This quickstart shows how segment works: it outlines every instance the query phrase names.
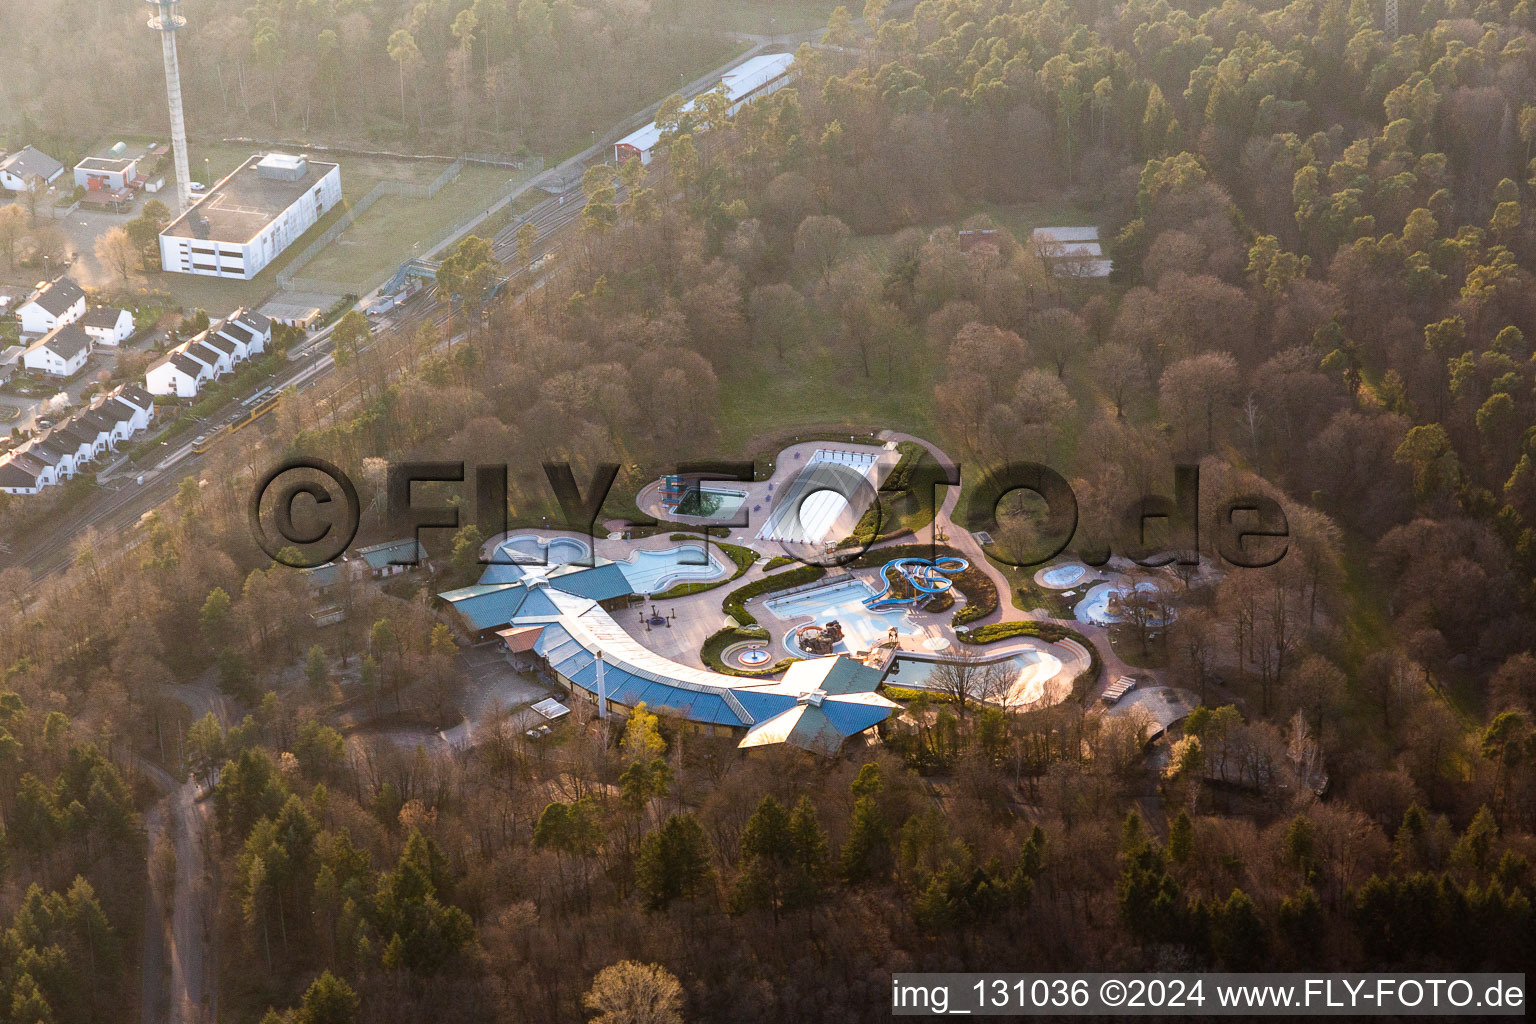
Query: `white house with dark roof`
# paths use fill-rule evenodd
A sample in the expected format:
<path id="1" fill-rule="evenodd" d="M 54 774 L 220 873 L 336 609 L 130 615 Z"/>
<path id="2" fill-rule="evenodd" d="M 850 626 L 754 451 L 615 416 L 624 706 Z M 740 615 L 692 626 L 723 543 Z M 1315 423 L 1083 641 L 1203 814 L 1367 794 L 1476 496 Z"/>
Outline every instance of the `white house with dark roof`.
<path id="1" fill-rule="evenodd" d="M 111 395 L 90 408 L 92 413 L 111 423 L 113 436 L 116 441 L 126 440 L 134 434 L 147 428 L 150 417 L 148 411 L 139 409 L 129 402 L 116 395 Z"/>
<path id="2" fill-rule="evenodd" d="M 50 431 L 32 439 L 19 449 L 27 451 L 53 467 L 58 481 L 71 478 L 75 475 L 80 457 L 80 445 Z"/>
<path id="3" fill-rule="evenodd" d="M 44 335 L 60 324 L 74 322 L 85 315 L 86 305 L 84 293 L 74 281 L 65 275 L 40 287 L 15 311 L 21 321 L 22 334 Z"/>
<path id="4" fill-rule="evenodd" d="M 149 422 L 153 417 L 155 402 L 152 394 L 137 385 L 131 383 L 120 386 L 114 393 L 114 397 L 142 414 L 143 420 L 141 427 L 147 427 Z"/>
<path id="5" fill-rule="evenodd" d="M 0 492 L 19 495 L 33 494 L 82 472 L 88 464 L 105 452 L 114 450 L 118 443 L 147 428 L 153 413 L 153 397 L 135 385 L 127 385 L 107 394 L 47 432 L 31 439 L 13 451 L 0 456 Z"/>
<path id="6" fill-rule="evenodd" d="M 18 450 L 0 456 L 0 492 L 11 494 L 34 494 L 56 482 L 56 476 L 51 465 L 46 464 L 24 451 Z"/>
<path id="7" fill-rule="evenodd" d="M 73 420 L 67 420 L 48 431 L 47 437 L 61 445 L 73 458 L 75 472 L 79 472 L 99 454 L 99 450 L 94 432 L 79 429 Z"/>
<path id="8" fill-rule="evenodd" d="M 87 311 L 79 322 L 83 329 L 94 337 L 97 344 L 116 346 L 127 340 L 132 334 L 135 326 L 133 316 L 128 310 L 101 306 L 96 306 Z"/>
<path id="9" fill-rule="evenodd" d="M 54 328 L 27 349 L 22 356 L 23 366 L 28 370 L 65 378 L 73 376 L 82 370 L 94 345 L 94 338 L 76 323 L 66 322 Z"/>
<path id="10" fill-rule="evenodd" d="M 87 407 L 76 412 L 71 420 L 80 427 L 94 432 L 102 450 L 113 450 L 123 436 L 113 420 L 101 414 L 96 407 Z"/>
<path id="11" fill-rule="evenodd" d="M 108 449 L 108 436 L 82 420 L 77 416 L 73 416 L 54 428 L 54 432 L 66 442 L 75 444 L 77 455 L 76 460 L 77 466 L 94 460 Z"/>
<path id="12" fill-rule="evenodd" d="M 231 370 L 237 365 L 245 361 L 241 348 L 233 341 L 219 334 L 210 332 L 202 339 L 202 345 L 217 350 L 223 358 L 223 364 L 227 370 Z"/>
<path id="13" fill-rule="evenodd" d="M 268 318 L 244 309 L 238 309 L 214 329 L 216 335 L 234 343 L 238 354 L 237 361 L 254 358 L 266 351 L 271 335 L 271 322 Z"/>
<path id="14" fill-rule="evenodd" d="M 46 184 L 51 184 L 63 174 L 65 168 L 62 163 L 29 145 L 0 161 L 0 187 L 17 192 L 26 190 L 28 179 L 39 178 Z"/>
<path id="15" fill-rule="evenodd" d="M 185 350 L 185 355 L 209 366 L 212 377 L 217 378 L 232 370 L 232 360 L 230 355 L 207 341 L 207 331 L 192 340 Z"/>
<path id="16" fill-rule="evenodd" d="M 56 445 L 43 445 L 40 438 L 33 438 L 16 448 L 12 454 L 17 460 L 24 459 L 37 468 L 36 476 L 39 486 L 49 486 L 65 478 L 65 470 L 73 471 L 73 459 L 64 455 Z"/>
<path id="17" fill-rule="evenodd" d="M 146 371 L 144 390 L 151 396 L 171 395 L 184 398 L 195 398 L 203 383 L 213 378 L 212 368 L 204 362 L 188 357 L 184 352 L 190 344 L 188 340 L 161 355 L 150 364 Z"/>
<path id="18" fill-rule="evenodd" d="M 211 378 L 211 371 L 205 364 L 188 358 L 178 348 L 164 354 L 151 364 L 146 372 L 146 390 L 152 395 L 172 395 L 183 398 L 192 398 L 196 396 L 203 382 Z"/>

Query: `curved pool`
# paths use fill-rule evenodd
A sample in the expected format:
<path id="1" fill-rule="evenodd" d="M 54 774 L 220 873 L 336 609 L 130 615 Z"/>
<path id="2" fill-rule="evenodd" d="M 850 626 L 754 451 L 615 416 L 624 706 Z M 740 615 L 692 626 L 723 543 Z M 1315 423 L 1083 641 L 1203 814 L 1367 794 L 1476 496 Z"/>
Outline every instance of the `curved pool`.
<path id="1" fill-rule="evenodd" d="M 1066 693 L 1051 692 L 1050 683 L 1061 673 L 1062 663 L 1058 658 L 1044 650 L 1028 650 L 982 663 L 982 667 L 1001 666 L 1006 674 L 1003 680 L 987 679 L 980 673 L 975 673 L 976 683 L 969 694 L 976 699 L 989 698 L 992 702 L 1014 707 L 1030 705 L 1050 696 L 1050 703 L 1057 703 Z M 946 659 L 929 659 L 898 655 L 893 661 L 883 683 L 888 686 L 925 690 L 937 689 L 933 674 Z M 974 689 L 990 689 L 992 693 L 978 693 Z M 1063 689 L 1070 693 L 1070 687 L 1063 685 Z"/>
<path id="2" fill-rule="evenodd" d="M 591 560 L 591 548 L 584 540 L 568 537 L 555 537 L 547 539 L 534 534 L 523 534 L 509 537 L 497 545 L 479 583 L 515 582 L 527 575 L 523 567 L 544 566 L 555 566 Z"/>
<path id="3" fill-rule="evenodd" d="M 874 594 L 873 589 L 861 579 L 843 580 L 821 587 L 766 600 L 764 606 L 775 617 L 787 621 L 804 618 L 821 625 L 835 619 L 843 627 L 844 637 L 834 648 L 838 653 L 870 649 L 887 637 L 890 629 L 906 627 L 909 633 L 914 621 L 905 605 L 870 610 L 862 603 Z M 799 647 L 795 640 L 795 632 L 792 628 L 783 637 L 783 645 L 790 654 L 801 657 L 813 657 Z"/>
<path id="4" fill-rule="evenodd" d="M 660 593 L 680 583 L 713 581 L 725 575 L 727 570 L 718 558 L 706 551 L 703 544 L 685 543 L 669 549 L 635 551 L 629 559 L 616 563 L 635 594 L 651 595 Z"/>
<path id="5" fill-rule="evenodd" d="M 1059 589 L 1065 589 L 1073 586 L 1082 581 L 1088 572 L 1087 567 L 1077 564 L 1065 564 L 1042 569 L 1038 575 L 1038 580 L 1042 585 Z"/>
<path id="6" fill-rule="evenodd" d="M 1098 625 L 1107 625 L 1129 621 L 1129 616 L 1119 611 L 1111 611 L 1110 606 L 1111 597 L 1128 593 L 1128 584 L 1121 582 L 1106 582 L 1091 588 L 1083 599 L 1074 607 L 1074 614 L 1078 621 Z M 1148 619 L 1148 626 L 1163 626 L 1175 616 L 1171 606 L 1164 605 L 1164 616 Z M 1136 590 L 1145 593 L 1151 593 L 1162 590 L 1157 582 L 1150 580 L 1142 580 L 1135 585 Z"/>

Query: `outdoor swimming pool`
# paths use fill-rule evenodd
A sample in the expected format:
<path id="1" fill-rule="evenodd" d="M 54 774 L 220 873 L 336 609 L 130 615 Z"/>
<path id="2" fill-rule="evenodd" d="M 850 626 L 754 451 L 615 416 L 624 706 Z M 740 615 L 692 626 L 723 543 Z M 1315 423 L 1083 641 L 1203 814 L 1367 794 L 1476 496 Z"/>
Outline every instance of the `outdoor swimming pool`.
<path id="1" fill-rule="evenodd" d="M 740 491 L 701 486 L 697 491 L 689 491 L 675 509 L 676 514 L 682 517 L 722 520 L 734 519 L 747 499 L 747 493 Z"/>
<path id="2" fill-rule="evenodd" d="M 1088 570 L 1083 565 L 1069 564 L 1047 568 L 1041 571 L 1039 578 L 1042 584 L 1049 587 L 1063 589 L 1076 585 L 1087 575 Z"/>
<path id="3" fill-rule="evenodd" d="M 556 537 L 547 540 L 537 535 L 528 534 L 509 537 L 496 547 L 492 555 L 492 563 L 488 565 L 479 582 L 485 583 L 516 582 L 526 574 L 520 565 L 552 566 L 589 561 L 591 549 L 587 543 L 576 538 Z"/>
<path id="4" fill-rule="evenodd" d="M 648 595 L 662 592 L 679 583 L 688 582 L 702 582 L 717 579 L 725 574 L 726 568 L 715 555 L 706 553 L 702 544 L 682 544 L 676 547 L 663 550 L 641 550 L 634 552 L 628 560 L 617 562 L 618 567 L 635 593 Z"/>
<path id="5" fill-rule="evenodd" d="M 1110 598 L 1126 592 L 1129 585 L 1125 582 L 1107 582 L 1095 586 L 1088 591 L 1086 596 L 1075 606 L 1074 615 L 1081 622 L 1104 625 L 1128 621 L 1129 616 L 1122 612 L 1110 610 Z M 1147 594 L 1160 590 L 1159 584 L 1151 580 L 1142 580 L 1136 584 L 1136 590 Z M 1155 617 L 1149 620 L 1148 625 L 1159 626 L 1166 624 L 1163 618 Z M 1167 619 L 1173 619 L 1173 609 L 1165 605 L 1164 609 Z"/>
<path id="6" fill-rule="evenodd" d="M 1044 696 L 1045 684 L 1061 671 L 1061 661 L 1045 651 L 1029 650 L 985 663 L 1005 665 L 1011 676 L 1005 693 L 995 695 L 996 700 L 1012 705 L 1033 703 Z M 886 685 L 917 689 L 933 689 L 933 673 L 943 661 L 896 656 L 884 681 Z M 972 696 L 979 699 L 983 695 L 972 692 Z"/>
<path id="7" fill-rule="evenodd" d="M 774 616 L 787 620 L 806 618 L 821 625 L 835 618 L 843 627 L 844 639 L 836 647 L 841 651 L 867 650 L 886 638 L 891 626 L 910 632 L 913 622 L 908 610 L 901 608 L 890 608 L 873 611 L 864 607 L 862 601 L 874 593 L 862 580 L 852 579 L 816 589 L 767 600 L 765 606 Z M 792 654 L 802 656 L 806 653 L 797 647 L 791 630 L 783 639 L 784 646 Z"/>

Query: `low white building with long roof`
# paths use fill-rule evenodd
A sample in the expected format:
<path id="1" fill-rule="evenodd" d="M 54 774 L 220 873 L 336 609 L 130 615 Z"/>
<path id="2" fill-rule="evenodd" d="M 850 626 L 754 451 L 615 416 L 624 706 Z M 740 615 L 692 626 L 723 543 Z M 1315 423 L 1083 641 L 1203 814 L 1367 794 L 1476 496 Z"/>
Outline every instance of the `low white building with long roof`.
<path id="1" fill-rule="evenodd" d="M 727 114 L 732 115 L 744 105 L 777 91 L 793 79 L 794 54 L 789 53 L 759 55 L 746 60 L 723 76 L 718 87 L 723 89 L 727 102 Z M 614 143 L 614 161 L 620 165 L 630 158 L 638 158 L 643 165 L 649 165 L 654 148 L 660 139 L 664 129 L 653 121 Z M 680 108 L 685 118 L 695 109 L 700 97 L 695 97 Z"/>

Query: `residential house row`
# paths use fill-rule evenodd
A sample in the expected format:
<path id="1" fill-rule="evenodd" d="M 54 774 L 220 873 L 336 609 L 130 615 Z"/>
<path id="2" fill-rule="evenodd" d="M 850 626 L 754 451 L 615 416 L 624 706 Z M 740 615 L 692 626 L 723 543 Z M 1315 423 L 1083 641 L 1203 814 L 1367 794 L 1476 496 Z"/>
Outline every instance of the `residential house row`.
<path id="1" fill-rule="evenodd" d="M 271 320 L 265 316 L 240 308 L 229 317 L 171 349 L 152 362 L 146 372 L 145 388 L 151 395 L 196 398 L 205 383 L 231 372 L 241 364 L 264 353 L 271 341 Z"/>
<path id="2" fill-rule="evenodd" d="M 0 492 L 11 494 L 34 494 L 86 471 L 105 453 L 115 451 L 120 444 L 148 428 L 155 410 L 153 397 L 137 385 L 128 384 L 99 397 L 90 405 L 0 457 Z"/>

